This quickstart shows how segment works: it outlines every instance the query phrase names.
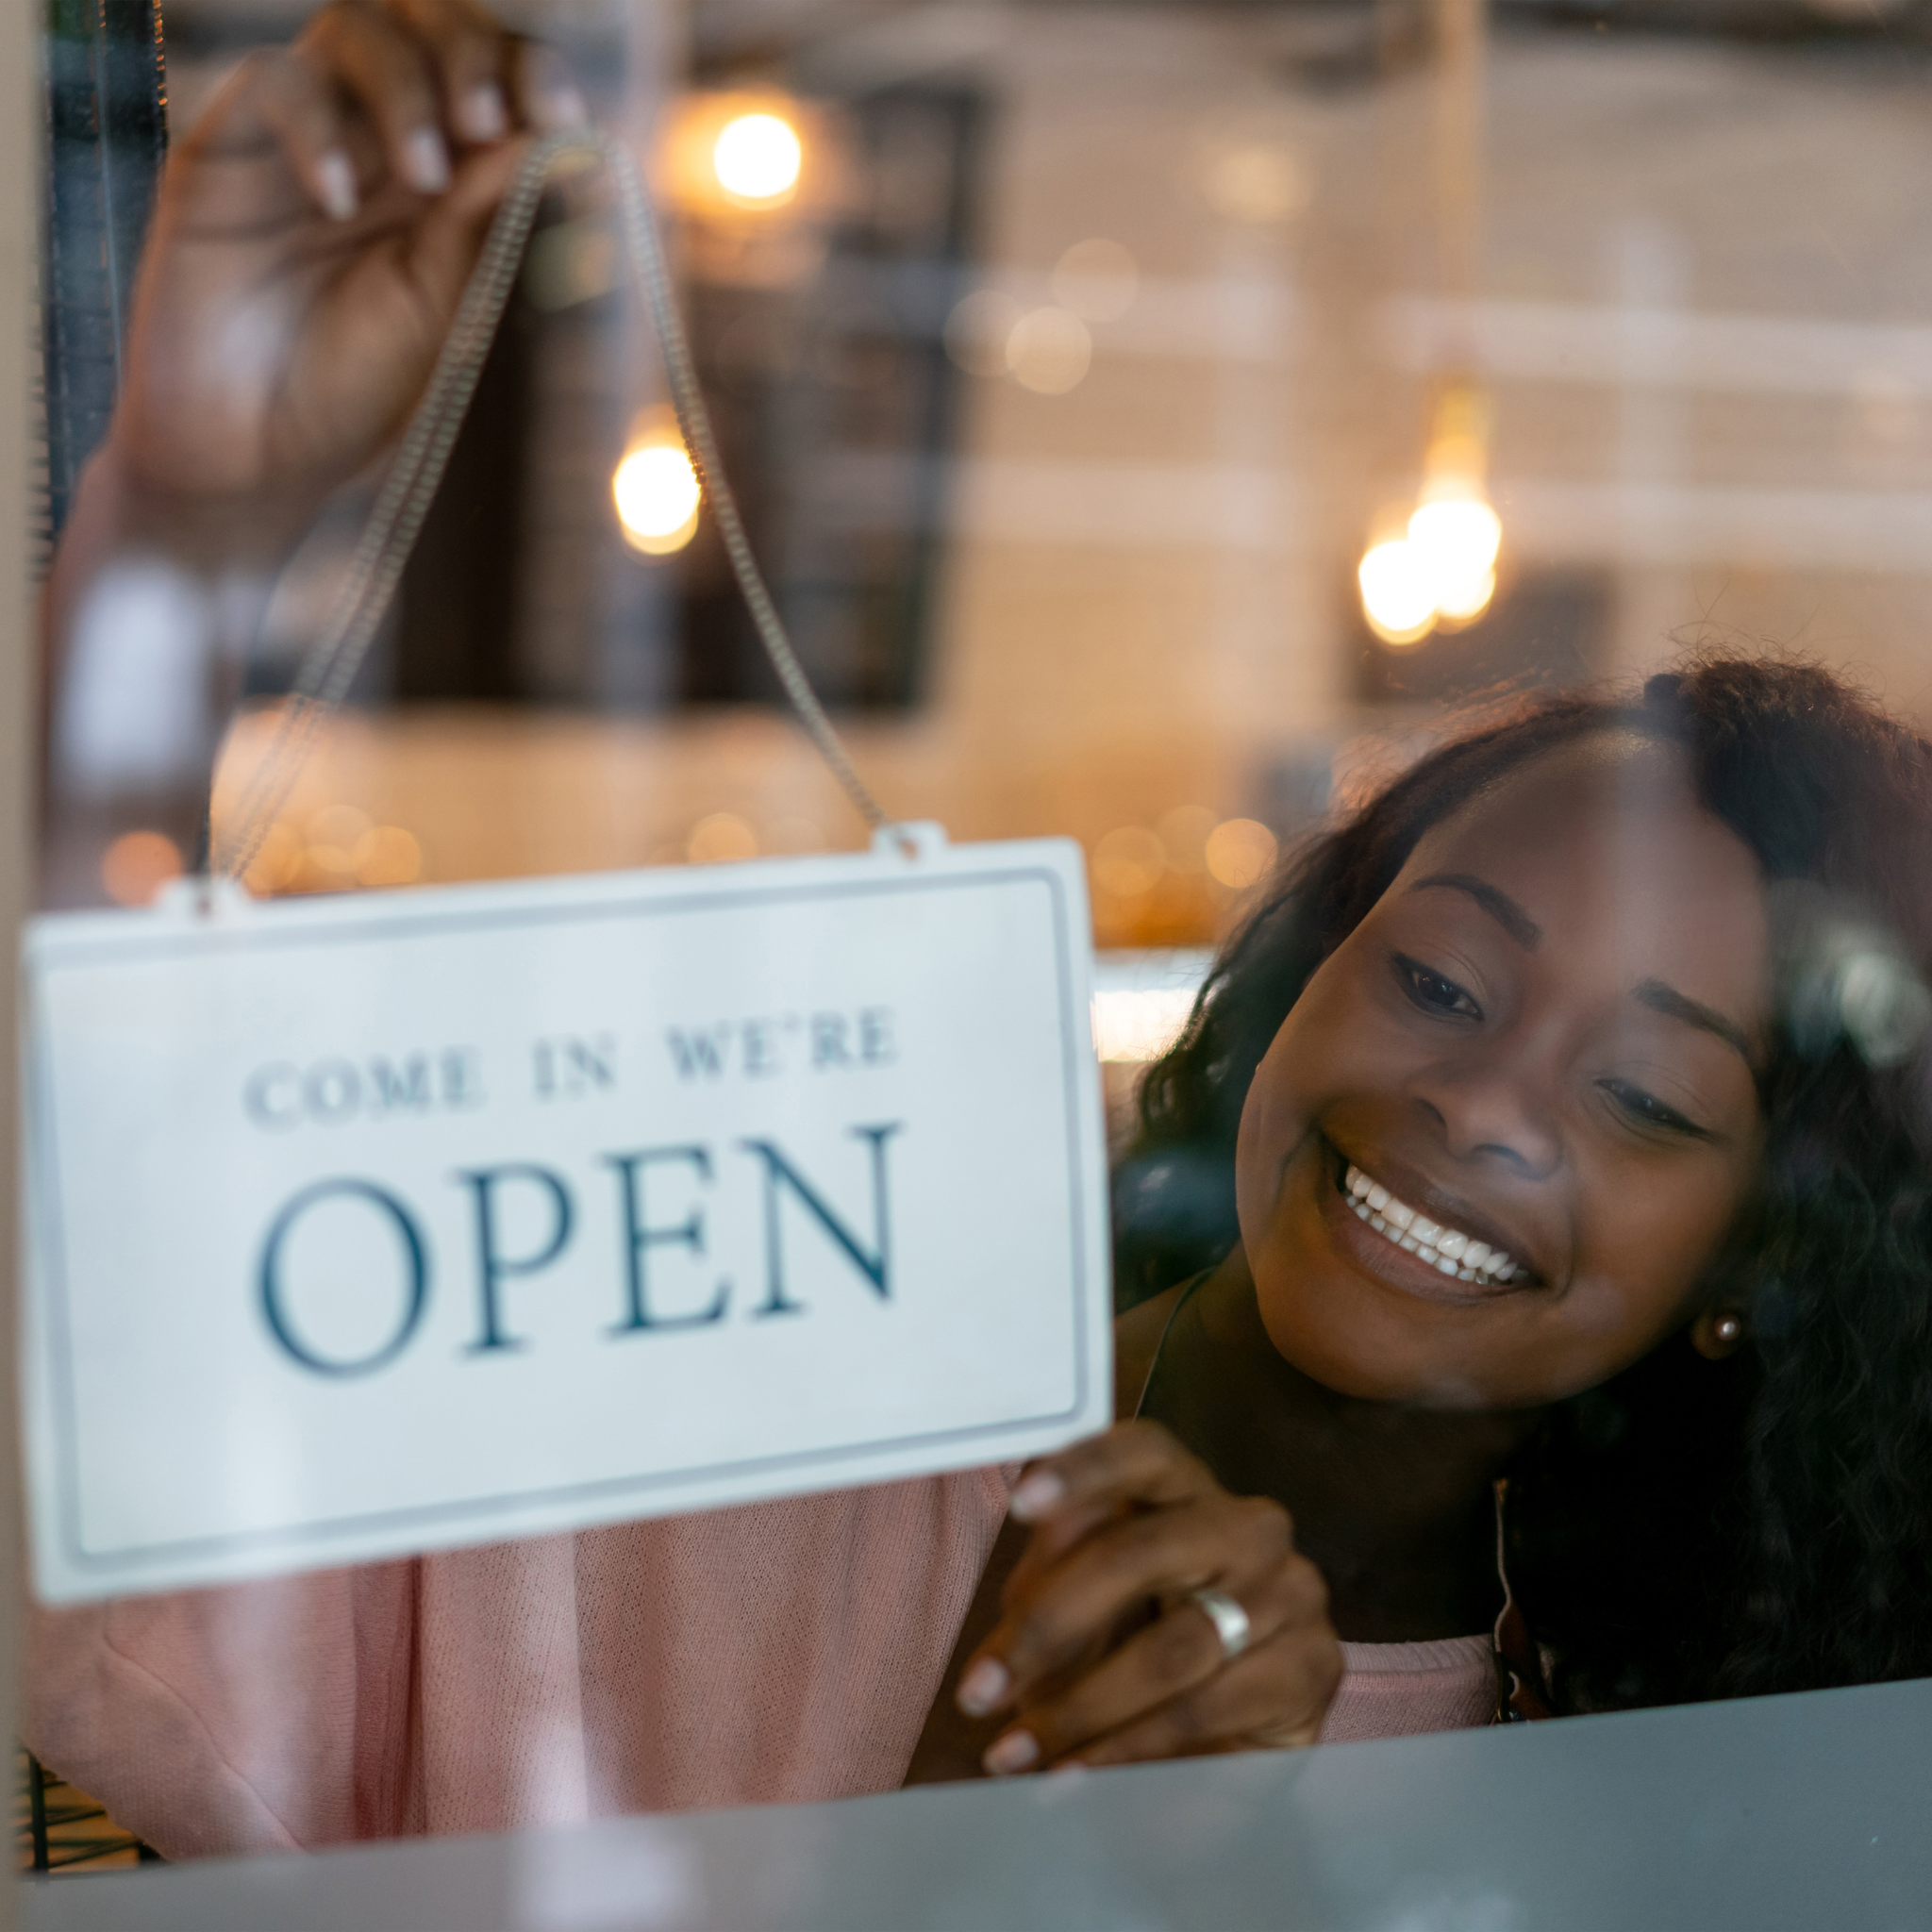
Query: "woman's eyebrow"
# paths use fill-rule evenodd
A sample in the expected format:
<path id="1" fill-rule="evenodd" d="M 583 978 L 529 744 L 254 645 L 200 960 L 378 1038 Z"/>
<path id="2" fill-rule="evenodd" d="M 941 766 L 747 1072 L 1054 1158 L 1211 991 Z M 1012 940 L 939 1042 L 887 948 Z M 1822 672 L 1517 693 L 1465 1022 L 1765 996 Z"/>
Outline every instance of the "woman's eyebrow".
<path id="1" fill-rule="evenodd" d="M 1757 1065 L 1748 1038 L 1739 1026 L 1720 1013 L 1657 979 L 1646 979 L 1634 990 L 1638 1001 L 1658 1013 L 1677 1019 L 1711 1034 L 1733 1047 L 1756 1074 Z"/>
<path id="2" fill-rule="evenodd" d="M 1482 879 L 1467 874 L 1442 874 L 1429 875 L 1416 882 L 1410 889 L 1411 892 L 1431 889 L 1446 889 L 1464 892 L 1502 925 L 1506 932 L 1525 950 L 1535 950 L 1542 936 L 1541 929 L 1513 898 Z"/>

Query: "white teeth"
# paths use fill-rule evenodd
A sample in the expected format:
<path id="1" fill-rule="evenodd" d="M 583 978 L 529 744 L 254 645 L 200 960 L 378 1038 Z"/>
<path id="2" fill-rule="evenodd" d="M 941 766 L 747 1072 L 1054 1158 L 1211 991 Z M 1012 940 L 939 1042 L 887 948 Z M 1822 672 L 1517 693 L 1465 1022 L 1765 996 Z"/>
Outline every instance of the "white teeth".
<path id="1" fill-rule="evenodd" d="M 1343 1174 L 1351 1207 L 1359 1218 L 1407 1253 L 1414 1254 L 1444 1274 L 1465 1282 L 1507 1283 L 1522 1273 L 1509 1256 L 1455 1228 L 1443 1226 L 1420 1214 L 1358 1168 L 1349 1164 Z"/>

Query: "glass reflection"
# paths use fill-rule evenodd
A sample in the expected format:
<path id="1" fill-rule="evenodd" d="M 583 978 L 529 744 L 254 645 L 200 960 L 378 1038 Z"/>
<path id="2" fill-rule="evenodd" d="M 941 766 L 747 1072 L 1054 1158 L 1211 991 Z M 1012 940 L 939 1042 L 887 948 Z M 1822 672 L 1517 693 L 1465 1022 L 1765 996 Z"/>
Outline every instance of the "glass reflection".
<path id="1" fill-rule="evenodd" d="M 29 1740 L 169 1857 L 888 1789 L 912 1781 L 1372 1737 L 1925 1674 L 1927 1350 L 1928 769 L 1922 717 L 1928 433 L 1922 237 L 1868 186 L 1917 164 L 1924 75 L 1826 21 L 1775 63 L 1722 37 L 1577 36 L 1514 8 L 1484 56 L 1479 8 L 1209 30 L 1187 8 L 1123 13 L 1114 42 L 1050 11 L 969 48 L 809 16 L 769 74 L 719 9 L 698 8 L 688 75 L 647 32 L 577 75 L 467 12 L 327 9 L 301 43 L 199 92 L 151 238 L 119 414 L 66 525 L 47 607 L 61 684 L 49 735 L 49 897 L 142 908 L 185 869 L 249 765 L 376 460 L 432 357 L 516 139 L 594 108 L 656 157 L 729 459 L 815 676 L 854 713 L 868 774 L 964 837 L 1061 829 L 1086 846 L 1103 970 L 1093 1009 L 1114 1133 L 1120 1428 L 1042 1464 L 42 1617 L 30 1686 Z M 379 670 L 264 840 L 247 881 L 263 897 L 614 865 L 718 864 L 856 842 L 824 775 L 771 719 L 682 442 L 653 390 L 596 187 L 561 185 Z M 1822 81 L 1825 57 L 1861 59 L 1882 113 Z M 1740 145 L 1752 125 L 1807 130 L 1781 158 Z"/>

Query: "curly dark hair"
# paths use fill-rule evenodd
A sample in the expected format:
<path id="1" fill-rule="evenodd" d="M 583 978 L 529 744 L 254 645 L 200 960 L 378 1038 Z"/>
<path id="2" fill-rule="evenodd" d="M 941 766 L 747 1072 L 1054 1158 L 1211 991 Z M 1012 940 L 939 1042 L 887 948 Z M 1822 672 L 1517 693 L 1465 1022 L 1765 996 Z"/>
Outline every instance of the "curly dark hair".
<path id="1" fill-rule="evenodd" d="M 1681 1333 L 1609 1382 L 1552 1408 L 1510 1471 L 1510 1574 L 1536 1635 L 1555 1655 L 1552 1691 L 1563 1710 L 1618 1707 L 1932 1674 L 1932 1096 L 1923 1047 L 1932 971 L 1932 746 L 1839 677 L 1810 664 L 1707 656 L 1624 696 L 1566 691 L 1521 699 L 1424 757 L 1357 812 L 1292 854 L 1217 958 L 1183 1035 L 1142 1084 L 1138 1136 L 1114 1174 L 1117 1294 L 1124 1307 L 1220 1259 L 1238 1239 L 1232 1170 L 1238 1123 L 1255 1069 L 1312 973 L 1385 892 L 1423 834 L 1485 788 L 1546 751 L 1619 728 L 1684 748 L 1703 804 L 1755 852 L 1771 892 L 1780 971 L 1773 1044 L 1760 1085 L 1768 1129 L 1762 1178 L 1703 1287 L 1706 1303 L 1733 1296 L 1749 1309 L 1746 1345 L 1723 1364 L 1705 1360 Z"/>

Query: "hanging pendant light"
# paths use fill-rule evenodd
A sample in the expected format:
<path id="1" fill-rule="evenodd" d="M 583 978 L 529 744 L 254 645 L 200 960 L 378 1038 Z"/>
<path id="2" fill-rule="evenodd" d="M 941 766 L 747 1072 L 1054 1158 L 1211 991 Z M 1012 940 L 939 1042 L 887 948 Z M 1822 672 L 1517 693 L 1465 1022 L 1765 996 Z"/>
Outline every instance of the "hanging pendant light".
<path id="1" fill-rule="evenodd" d="M 1397 649 L 1417 646 L 1437 629 L 1457 630 L 1479 620 L 1493 600 L 1504 529 L 1487 490 L 1492 410 L 1491 401 L 1473 373 L 1445 380 L 1434 399 L 1421 490 L 1404 526 L 1371 542 L 1357 571 L 1364 618 L 1380 641 Z M 1438 72 L 1436 149 L 1441 289 L 1466 333 L 1475 292 L 1481 225 L 1482 53 L 1486 27 L 1485 0 L 1437 0 Z M 1473 342 L 1463 341 L 1457 358 L 1467 371 L 1476 364 Z"/>

